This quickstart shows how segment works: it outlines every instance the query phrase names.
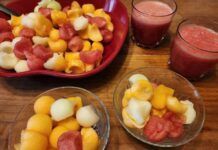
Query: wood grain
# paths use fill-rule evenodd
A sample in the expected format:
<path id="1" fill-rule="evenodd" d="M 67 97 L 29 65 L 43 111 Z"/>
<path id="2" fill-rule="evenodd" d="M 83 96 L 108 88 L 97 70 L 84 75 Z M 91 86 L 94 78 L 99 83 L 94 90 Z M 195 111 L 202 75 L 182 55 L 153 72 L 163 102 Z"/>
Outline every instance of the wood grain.
<path id="1" fill-rule="evenodd" d="M 21 78 L 17 79 L 13 78 L 0 78 L 0 150 L 7 150 L 8 137 L 8 133 L 15 117 L 22 107 L 43 91 L 56 87 L 63 86 L 77 86 L 85 88 L 97 94 L 105 104 L 110 114 L 111 130 L 110 137 L 107 149 L 110 150 L 130 150 L 153 149 L 158 149 L 142 143 L 136 140 L 127 133 L 121 126 L 115 116 L 112 100 L 113 100 L 113 92 L 116 85 L 121 77 L 128 72 L 139 67 L 149 67 L 151 66 L 163 68 L 168 68 L 167 64 L 169 56 L 169 52 L 170 38 L 163 43 L 161 47 L 159 47 L 154 50 L 148 50 L 137 47 L 131 40 L 131 29 L 124 45 L 120 53 L 111 65 L 102 72 L 92 77 L 75 81 L 44 76 L 37 76 Z M 197 138 L 185 145 L 175 149 L 185 149 L 190 150 L 194 149 L 203 150 L 215 150 L 218 146 L 218 116 L 217 118 L 218 110 L 218 66 L 213 75 L 197 82 L 193 82 L 203 97 L 206 109 L 206 120 L 203 129 Z M 178 24 L 182 19 L 195 16 L 205 16 L 209 18 L 213 18 L 217 17 L 218 11 L 218 0 L 177 0 L 178 10 L 171 26 L 170 31 L 170 37 L 172 38 L 175 33 L 176 28 Z M 126 6 L 130 16 L 131 10 L 131 0 L 121 0 Z"/>

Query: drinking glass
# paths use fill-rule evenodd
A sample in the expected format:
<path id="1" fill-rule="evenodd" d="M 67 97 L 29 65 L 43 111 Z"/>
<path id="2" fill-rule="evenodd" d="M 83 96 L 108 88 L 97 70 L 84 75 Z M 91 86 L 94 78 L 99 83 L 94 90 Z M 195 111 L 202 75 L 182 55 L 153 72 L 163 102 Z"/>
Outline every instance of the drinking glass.
<path id="1" fill-rule="evenodd" d="M 133 35 L 134 40 L 135 40 L 137 45 L 148 48 L 152 48 L 158 46 L 165 37 L 167 33 L 169 27 L 171 23 L 173 17 L 176 12 L 177 6 L 175 1 L 173 0 L 132 0 L 132 11 L 131 20 Z"/>
<path id="2" fill-rule="evenodd" d="M 197 80 L 213 72 L 215 66 L 218 61 L 218 22 L 213 21 L 202 17 L 197 17 L 195 18 L 189 19 L 182 21 L 178 27 L 176 36 L 174 39 L 171 47 L 170 64 L 171 69 L 191 80 Z"/>

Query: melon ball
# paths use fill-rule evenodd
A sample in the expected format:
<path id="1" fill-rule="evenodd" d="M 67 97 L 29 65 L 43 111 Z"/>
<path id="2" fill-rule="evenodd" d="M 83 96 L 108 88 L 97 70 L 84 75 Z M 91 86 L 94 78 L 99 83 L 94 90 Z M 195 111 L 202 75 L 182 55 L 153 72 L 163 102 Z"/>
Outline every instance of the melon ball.
<path id="1" fill-rule="evenodd" d="M 17 73 L 21 72 L 25 72 L 30 70 L 29 66 L 28 68 L 27 60 L 19 60 L 15 66 L 14 69 Z"/>
<path id="2" fill-rule="evenodd" d="M 83 104 L 81 97 L 77 96 L 75 97 L 71 97 L 65 98 L 68 100 L 72 102 L 73 103 L 75 103 L 75 112 L 84 105 Z"/>
<path id="3" fill-rule="evenodd" d="M 48 5 L 47 4 L 47 8 L 50 8 L 54 10 L 61 10 L 61 7 L 60 3 L 59 3 L 56 1 L 50 1 Z"/>
<path id="4" fill-rule="evenodd" d="M 8 53 L 8 54 L 13 52 L 13 49 L 12 42 L 8 41 L 3 41 L 5 42 L 1 42 L 0 45 L 0 52 Z"/>
<path id="5" fill-rule="evenodd" d="M 0 52 L 0 67 L 6 69 L 11 70 L 9 69 L 14 69 L 14 68 L 18 61 L 18 59 L 15 55 L 14 53 L 10 53 Z"/>
<path id="6" fill-rule="evenodd" d="M 98 122 L 99 118 L 97 114 L 95 112 L 92 106 L 91 105 L 87 105 L 87 106 L 82 107 L 78 110 L 76 114 L 76 118 L 79 124 L 84 127 L 90 127 Z"/>
<path id="7" fill-rule="evenodd" d="M 36 20 L 38 20 L 39 13 L 32 13 L 34 12 L 30 13 L 26 15 L 23 16 L 21 20 L 21 23 L 22 25 L 31 29 L 34 29 L 36 22 Z"/>
<path id="8" fill-rule="evenodd" d="M 73 115 L 74 113 L 74 104 L 70 101 L 66 99 L 62 99 L 64 98 L 56 100 L 53 104 L 52 104 L 50 112 L 51 112 L 52 119 L 56 121 L 60 121 L 65 119 Z"/>
<path id="9" fill-rule="evenodd" d="M 20 150 L 47 150 L 48 145 L 48 141 L 47 137 L 37 132 L 28 130 L 24 130 L 23 132 L 22 130 L 21 137 L 21 141 Z"/>
<path id="10" fill-rule="evenodd" d="M 139 81 L 140 80 L 147 80 L 148 82 L 148 78 L 142 74 L 135 74 L 133 75 L 129 78 L 130 85 L 131 84 L 132 85 Z"/>
<path id="11" fill-rule="evenodd" d="M 98 135 L 94 129 L 92 128 L 83 128 L 81 131 L 82 138 L 83 150 L 97 150 L 98 148 L 99 143 L 99 139 Z"/>
<path id="12" fill-rule="evenodd" d="M 68 131 L 68 129 L 62 126 L 58 126 L 54 128 L 51 133 L 49 139 L 50 144 L 53 148 L 57 148 L 57 145 L 58 139 L 63 133 Z"/>
<path id="13" fill-rule="evenodd" d="M 82 17 L 78 17 L 74 20 L 73 25 L 75 30 L 77 31 L 86 29 L 88 25 L 88 19 L 86 17 L 80 16 Z"/>
<path id="14" fill-rule="evenodd" d="M 196 117 L 196 112 L 194 108 L 194 104 L 190 101 L 188 100 L 184 100 L 186 101 L 179 101 L 184 104 L 185 104 L 187 108 L 184 114 L 183 114 L 185 117 L 185 124 L 189 124 L 193 123 Z"/>
<path id="15" fill-rule="evenodd" d="M 49 146 L 48 150 L 58 150 L 56 148 L 50 147 Z"/>
<path id="16" fill-rule="evenodd" d="M 40 96 L 42 97 L 38 98 L 34 104 L 34 109 L 35 113 L 46 114 L 50 114 L 50 110 L 51 106 L 55 101 L 55 99 L 53 97 L 49 96 Z"/>
<path id="17" fill-rule="evenodd" d="M 127 113 L 130 118 L 132 118 L 137 125 L 141 125 L 145 124 L 145 123 L 148 119 L 150 115 L 150 113 L 152 106 L 150 102 L 146 101 L 140 101 L 136 99 L 132 98 L 129 102 L 127 107 L 126 108 Z"/>
<path id="18" fill-rule="evenodd" d="M 50 147 L 49 146 L 48 150 L 58 150 L 56 148 Z"/>
<path id="19" fill-rule="evenodd" d="M 59 122 L 58 123 L 59 126 L 62 126 L 70 130 L 76 131 L 80 130 L 80 126 L 78 122 L 75 118 L 71 117 L 69 118 L 68 118 Z"/>
<path id="20" fill-rule="evenodd" d="M 38 132 L 47 136 L 49 136 L 51 132 L 52 128 L 52 122 L 51 118 L 47 115 L 43 114 L 36 114 L 34 115 L 28 120 L 27 125 L 27 129 L 30 130 L 37 132 Z"/>

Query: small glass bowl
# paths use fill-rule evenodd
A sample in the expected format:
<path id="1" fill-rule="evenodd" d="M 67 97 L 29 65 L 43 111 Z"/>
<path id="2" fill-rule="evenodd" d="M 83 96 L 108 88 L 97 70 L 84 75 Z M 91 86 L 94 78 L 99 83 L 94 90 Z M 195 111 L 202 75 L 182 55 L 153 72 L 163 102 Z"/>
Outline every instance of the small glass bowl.
<path id="1" fill-rule="evenodd" d="M 35 100 L 44 95 L 48 95 L 54 97 L 55 99 L 64 98 L 62 97 L 80 96 L 82 99 L 84 105 L 92 105 L 95 109 L 96 112 L 100 119 L 94 128 L 98 134 L 100 139 L 99 150 L 104 150 L 106 147 L 109 138 L 110 128 L 109 115 L 107 110 L 102 101 L 94 94 L 87 90 L 81 88 L 75 87 L 58 87 L 60 88 L 55 88 L 44 92 L 36 97 L 30 104 L 26 105 L 16 118 L 15 122 L 12 127 L 10 133 L 8 148 L 10 150 L 14 150 L 14 144 L 16 144 L 20 142 L 21 131 L 26 128 L 26 125 L 28 120 L 34 113 L 33 107 L 34 105 Z"/>
<path id="2" fill-rule="evenodd" d="M 118 84 L 115 89 L 113 99 L 114 107 L 116 114 L 116 116 L 121 124 L 129 134 L 130 134 L 137 139 L 143 142 L 154 146 L 163 147 L 174 147 L 182 145 L 187 143 L 193 139 L 198 135 L 202 128 L 204 123 L 205 117 L 205 110 L 202 97 L 201 97 L 199 93 L 193 85 L 186 79 L 180 75 L 174 72 L 167 69 L 155 68 L 139 68 L 125 75 L 124 76 Z M 153 142 L 149 141 L 143 133 L 143 129 L 138 129 L 130 128 L 125 125 L 123 121 L 122 114 L 122 99 L 124 95 L 125 90 L 130 87 L 128 80 L 130 76 L 134 75 L 132 74 L 143 74 L 152 82 L 159 84 L 163 84 L 174 89 L 175 91 L 174 95 L 180 99 L 185 100 L 187 99 L 193 102 L 195 110 L 196 110 L 196 116 L 195 120 L 192 124 L 188 125 L 184 125 L 184 132 L 182 136 L 178 138 L 174 139 L 168 138 L 159 142 Z"/>

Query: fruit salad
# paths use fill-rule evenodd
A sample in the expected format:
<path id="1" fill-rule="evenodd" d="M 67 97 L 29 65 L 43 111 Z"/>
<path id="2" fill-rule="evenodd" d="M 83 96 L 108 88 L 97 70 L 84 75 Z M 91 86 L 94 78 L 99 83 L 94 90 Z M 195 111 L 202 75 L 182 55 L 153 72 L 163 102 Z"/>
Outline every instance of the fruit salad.
<path id="1" fill-rule="evenodd" d="M 142 74 L 133 74 L 129 79 L 130 88 L 125 91 L 122 101 L 122 115 L 123 121 L 126 126 L 130 128 L 135 128 L 143 130 L 143 133 L 147 139 L 152 142 L 158 142 L 163 140 L 167 138 L 178 138 L 183 135 L 185 125 L 192 124 L 196 117 L 196 112 L 194 108 L 194 104 L 189 100 L 180 100 L 174 96 L 174 89 L 170 88 L 165 85 L 151 82 L 147 77 Z"/>
<path id="2" fill-rule="evenodd" d="M 103 57 L 104 50 L 104 46 L 112 41 L 114 27 L 109 14 L 102 9 L 96 9 L 93 4 L 84 4 L 81 6 L 78 2 L 73 1 L 70 6 L 62 7 L 56 0 L 43 0 L 38 3 L 33 12 L 19 16 L 14 16 L 12 15 L 10 20 L 6 20 L 0 17 L 0 67 L 7 70 L 13 70 L 18 73 L 33 70 L 39 70 L 44 69 L 61 72 L 76 74 L 87 72 L 92 70 L 96 67 L 100 65 Z"/>
<path id="3" fill-rule="evenodd" d="M 34 110 L 35 114 L 28 119 L 26 127 L 21 133 L 20 143 L 14 145 L 15 150 L 71 150 L 69 149 L 78 150 L 97 150 L 99 145 L 99 137 L 97 133 L 94 128 L 96 124 L 99 120 L 99 116 L 97 115 L 93 106 L 89 105 L 83 106 L 82 98 L 76 97 L 60 98 L 56 100 L 50 96 L 41 96 L 35 101 L 34 106 Z"/>

